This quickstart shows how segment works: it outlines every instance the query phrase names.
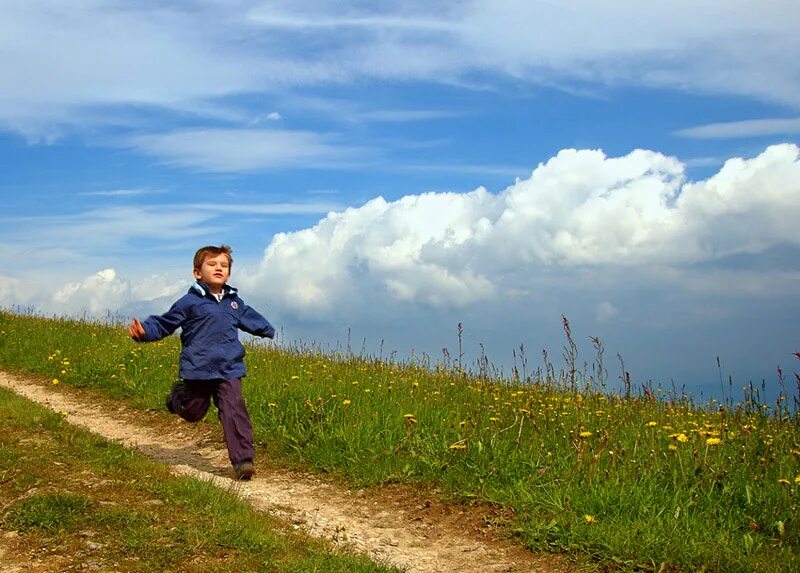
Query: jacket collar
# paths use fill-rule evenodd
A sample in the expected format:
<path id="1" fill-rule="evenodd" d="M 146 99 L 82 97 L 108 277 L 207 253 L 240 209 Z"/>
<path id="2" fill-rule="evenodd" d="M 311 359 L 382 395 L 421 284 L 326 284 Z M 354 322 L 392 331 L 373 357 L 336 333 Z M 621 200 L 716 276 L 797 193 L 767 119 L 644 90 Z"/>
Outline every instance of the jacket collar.
<path id="1" fill-rule="evenodd" d="M 202 281 L 197 281 L 190 287 L 189 292 L 194 292 L 199 295 L 203 297 L 207 296 L 211 293 L 210 288 Z M 223 288 L 223 297 L 236 295 L 238 291 L 236 288 L 226 284 Z"/>

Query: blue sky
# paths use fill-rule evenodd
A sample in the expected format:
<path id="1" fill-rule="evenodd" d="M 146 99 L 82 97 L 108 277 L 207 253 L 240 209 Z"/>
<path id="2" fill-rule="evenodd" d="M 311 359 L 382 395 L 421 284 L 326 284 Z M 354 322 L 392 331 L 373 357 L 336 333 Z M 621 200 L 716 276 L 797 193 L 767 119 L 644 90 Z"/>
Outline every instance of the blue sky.
<path id="1" fill-rule="evenodd" d="M 189 286 L 191 256 L 203 244 L 231 243 L 236 257 L 232 284 L 280 328 L 284 342 L 300 340 L 330 348 L 346 343 L 407 358 L 413 353 L 439 358 L 443 347 L 455 351 L 457 323 L 464 323 L 464 349 L 472 359 L 484 349 L 493 363 L 507 371 L 522 344 L 533 368 L 546 348 L 560 367 L 562 314 L 568 315 L 584 361 L 593 362 L 589 336 L 601 337 L 610 380 L 619 377 L 618 352 L 637 382 L 652 381 L 713 394 L 720 384 L 716 356 L 737 388 L 751 379 L 776 385 L 776 368 L 797 369 L 800 278 L 800 61 L 800 5 L 792 1 L 551 2 L 506 0 L 462 2 L 188 2 L 8 1 L 0 5 L 0 189 L 4 205 L 0 235 L 0 306 L 32 306 L 48 314 L 141 315 L 162 311 Z"/>

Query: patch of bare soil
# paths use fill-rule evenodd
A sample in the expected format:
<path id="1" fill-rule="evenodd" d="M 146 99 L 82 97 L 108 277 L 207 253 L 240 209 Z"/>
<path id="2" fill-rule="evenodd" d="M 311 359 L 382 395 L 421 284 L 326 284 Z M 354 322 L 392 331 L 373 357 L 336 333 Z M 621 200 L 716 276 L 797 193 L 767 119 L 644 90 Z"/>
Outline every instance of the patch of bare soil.
<path id="1" fill-rule="evenodd" d="M 108 439 L 119 442 L 173 468 L 174 473 L 211 481 L 222 487 L 234 490 L 259 510 L 273 515 L 313 536 L 324 538 L 336 545 L 413 573 L 488 572 L 564 572 L 574 570 L 569 564 L 553 556 L 537 556 L 503 539 L 492 523 L 504 519 L 503 515 L 487 507 L 469 508 L 439 502 L 435 496 L 398 487 L 352 491 L 310 474 L 284 470 L 257 462 L 257 474 L 251 482 L 234 482 L 224 443 L 205 425 L 189 424 L 175 417 L 166 422 L 163 414 L 134 412 L 123 406 L 78 390 L 52 386 L 36 380 L 0 372 L 0 386 L 64 414 L 68 422 L 85 428 Z"/>

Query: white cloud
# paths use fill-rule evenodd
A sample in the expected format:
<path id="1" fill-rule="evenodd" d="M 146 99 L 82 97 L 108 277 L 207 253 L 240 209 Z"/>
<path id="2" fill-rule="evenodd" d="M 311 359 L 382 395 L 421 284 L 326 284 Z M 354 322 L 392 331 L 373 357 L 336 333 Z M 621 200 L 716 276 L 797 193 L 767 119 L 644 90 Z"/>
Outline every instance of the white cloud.
<path id="1" fill-rule="evenodd" d="M 156 194 L 161 194 L 165 191 L 143 188 L 137 188 L 133 189 L 119 189 L 87 192 L 78 193 L 78 195 L 85 196 L 118 197 L 127 197 Z"/>
<path id="2" fill-rule="evenodd" d="M 134 136 L 129 142 L 140 151 L 159 157 L 167 163 L 213 172 L 254 171 L 272 168 L 301 167 L 329 167 L 336 168 L 352 166 L 357 158 L 368 154 L 368 150 L 337 144 L 333 136 L 301 131 L 254 129 L 193 129 L 160 134 Z"/>
<path id="3" fill-rule="evenodd" d="M 101 258 L 121 250 L 128 254 L 132 248 L 142 251 L 141 242 L 158 242 L 164 249 L 203 237 L 226 234 L 234 223 L 227 215 L 232 213 L 256 215 L 324 214 L 340 208 L 339 203 L 327 201 L 297 203 L 257 203 L 247 202 L 167 204 L 135 206 L 106 207 L 65 215 L 40 214 L 29 216 L 0 217 L 0 262 L 13 260 L 16 268 L 31 266 L 37 268 L 66 266 L 71 268 L 88 257 Z M 21 259 L 19 249 L 4 246 L 13 244 L 24 245 Z"/>
<path id="4" fill-rule="evenodd" d="M 492 308 L 529 303 L 545 292 L 591 292 L 602 302 L 593 309 L 597 321 L 607 321 L 617 314 L 611 298 L 636 284 L 656 285 L 696 296 L 786 296 L 800 284 L 800 272 L 781 263 L 786 257 L 776 250 L 800 251 L 800 149 L 792 144 L 772 146 L 753 159 L 730 158 L 714 177 L 687 183 L 681 162 L 653 151 L 636 150 L 622 157 L 607 157 L 599 150 L 564 150 L 498 194 L 482 188 L 466 193 L 426 193 L 389 201 L 379 197 L 357 208 L 330 212 L 311 228 L 275 235 L 258 264 L 238 267 L 236 283 L 256 304 L 266 302 L 293 316 L 325 321 L 355 318 L 368 310 L 394 316 L 418 304 L 427 309 Z M 181 211 L 170 209 L 159 219 L 160 208 L 110 209 L 77 216 L 74 220 L 55 219 L 31 237 L 33 251 L 59 243 L 66 265 L 83 264 L 81 247 L 96 252 L 99 242 L 124 244 L 133 237 L 191 238 L 225 214 L 196 205 Z M 112 267 L 54 287 L 23 274 L 0 279 L 0 304 L 35 304 L 49 311 L 103 313 L 178 294 L 185 286 L 186 275 L 124 279 Z M 18 256 L 17 250 L 9 249 L 2 257 Z M 97 246 L 82 244 L 93 236 Z M 179 225 L 176 217 L 188 217 Z"/>
<path id="5" fill-rule="evenodd" d="M 53 295 L 51 301 L 42 305 L 63 315 L 85 313 L 91 316 L 101 316 L 132 304 L 164 297 L 174 297 L 185 289 L 185 281 L 170 281 L 162 276 L 154 275 L 141 279 L 133 286 L 129 280 L 119 277 L 115 269 L 109 268 L 100 271 L 77 282 L 66 283 Z"/>
<path id="6" fill-rule="evenodd" d="M 607 301 L 603 301 L 597 305 L 595 313 L 595 317 L 597 322 L 606 322 L 610 320 L 619 314 L 618 310 L 611 302 Z"/>
<path id="7" fill-rule="evenodd" d="M 800 4 L 791 0 L 732 0 L 722 10 L 716 0 L 683 0 L 645 3 L 623 0 L 608 4 L 582 0 L 567 4 L 518 0 L 479 0 L 461 3 L 433 2 L 390 7 L 352 2 L 262 2 L 244 0 L 236 3 L 147 3 L 134 6 L 90 0 L 72 2 L 8 0 L 0 4 L 0 54 L 5 70 L 0 76 L 0 125 L 24 134 L 32 141 L 53 142 L 71 128 L 113 123 L 114 109 L 129 106 L 167 108 L 218 117 L 238 114 L 222 109 L 221 97 L 275 92 L 298 86 L 347 83 L 366 78 L 469 84 L 474 73 L 504 76 L 535 84 L 588 87 L 597 86 L 650 86 L 675 88 L 694 92 L 735 94 L 793 104 L 800 104 L 800 63 L 794 55 L 800 51 Z M 193 152 L 172 158 L 195 164 Z"/>
<path id="8" fill-rule="evenodd" d="M 26 305 L 30 299 L 30 292 L 24 288 L 22 282 L 17 278 L 9 276 L 0 276 L 0 308 L 9 308 L 16 305 Z"/>
<path id="9" fill-rule="evenodd" d="M 709 124 L 682 129 L 675 132 L 676 135 L 689 138 L 706 139 L 720 139 L 783 135 L 796 134 L 800 133 L 800 118 L 792 118 L 790 119 L 759 119 Z"/>
<path id="10" fill-rule="evenodd" d="M 287 308 L 305 314 L 340 312 L 369 300 L 385 303 L 411 301 L 434 306 L 454 307 L 523 293 L 557 269 L 604 268 L 629 278 L 656 268 L 689 269 L 698 264 L 714 264 L 733 256 L 763 252 L 783 244 L 800 249 L 800 150 L 794 144 L 772 146 L 753 159 L 730 159 L 716 175 L 703 181 L 687 184 L 681 162 L 651 151 L 637 150 L 623 157 L 609 158 L 600 151 L 565 150 L 501 193 L 493 195 L 481 187 L 469 193 L 431 193 L 407 196 L 393 203 L 377 198 L 358 208 L 330 214 L 311 229 L 276 235 L 258 268 L 242 274 L 242 285 Z M 598 316 L 610 318 L 608 306 Z"/>

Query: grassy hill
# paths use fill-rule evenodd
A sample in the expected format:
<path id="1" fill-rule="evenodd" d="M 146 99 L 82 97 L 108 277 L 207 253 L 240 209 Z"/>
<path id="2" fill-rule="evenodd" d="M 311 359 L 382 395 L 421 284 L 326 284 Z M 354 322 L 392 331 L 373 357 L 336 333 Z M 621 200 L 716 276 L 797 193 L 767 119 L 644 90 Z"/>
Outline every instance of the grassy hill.
<path id="1" fill-rule="evenodd" d="M 567 345 L 563 370 L 545 363 L 536 376 L 502 380 L 493 378 L 486 367 L 470 373 L 455 367 L 416 362 L 391 362 L 366 356 L 326 355 L 307 350 L 248 345 L 245 398 L 252 417 L 259 451 L 287 464 L 330 473 L 358 487 L 391 482 L 423 484 L 460 503 L 480 502 L 503 508 L 507 526 L 526 547 L 584 558 L 607 570 L 686 571 L 800 571 L 797 497 L 800 492 L 800 437 L 797 407 L 782 396 L 775 404 L 761 404 L 754 389 L 740 405 L 697 404 L 685 396 L 657 396 L 651 392 L 603 393 L 602 365 L 592 375 L 576 370 Z M 179 342 L 175 336 L 153 344 L 134 344 L 121 326 L 0 313 L 0 367 L 35 374 L 58 384 L 91 388 L 144 409 L 160 408 L 176 376 Z"/>

